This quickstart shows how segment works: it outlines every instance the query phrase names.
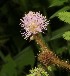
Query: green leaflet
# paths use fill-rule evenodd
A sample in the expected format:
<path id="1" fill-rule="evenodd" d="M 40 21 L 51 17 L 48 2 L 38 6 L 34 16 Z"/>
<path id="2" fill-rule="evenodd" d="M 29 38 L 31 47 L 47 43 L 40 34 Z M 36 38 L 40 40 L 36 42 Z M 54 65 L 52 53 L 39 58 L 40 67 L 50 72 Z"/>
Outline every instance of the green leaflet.
<path id="1" fill-rule="evenodd" d="M 70 42 L 70 31 L 66 31 L 63 35 L 63 37 L 65 40 L 69 40 Z"/>
<path id="2" fill-rule="evenodd" d="M 59 19 L 65 22 L 70 24 L 70 12 L 68 12 L 64 11 L 64 12 L 57 13 L 59 14 L 57 15 Z"/>

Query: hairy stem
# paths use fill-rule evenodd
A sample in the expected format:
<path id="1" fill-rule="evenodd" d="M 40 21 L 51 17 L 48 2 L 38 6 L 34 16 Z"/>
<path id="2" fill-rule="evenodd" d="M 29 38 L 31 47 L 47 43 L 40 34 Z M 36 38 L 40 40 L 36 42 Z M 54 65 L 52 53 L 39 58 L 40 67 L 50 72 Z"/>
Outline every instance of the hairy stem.
<path id="1" fill-rule="evenodd" d="M 70 64 L 66 61 L 64 61 L 60 59 L 55 55 L 57 54 L 54 54 L 51 50 L 50 52 L 50 48 L 49 50 L 45 43 L 41 38 L 39 34 L 36 35 L 34 35 L 34 38 L 37 44 L 40 46 L 41 50 L 41 51 L 38 56 L 38 60 L 46 66 L 50 64 L 53 64 L 58 66 L 61 67 L 65 68 L 70 70 Z"/>

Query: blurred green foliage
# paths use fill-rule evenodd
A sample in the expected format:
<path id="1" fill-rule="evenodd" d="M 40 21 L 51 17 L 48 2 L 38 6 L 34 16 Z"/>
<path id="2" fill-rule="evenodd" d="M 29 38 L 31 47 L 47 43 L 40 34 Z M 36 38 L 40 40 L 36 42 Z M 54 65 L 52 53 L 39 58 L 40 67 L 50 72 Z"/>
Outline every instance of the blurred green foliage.
<path id="1" fill-rule="evenodd" d="M 65 59 L 69 59 L 70 61 L 70 46 L 69 42 L 64 39 L 63 38 L 62 36 L 65 32 L 70 30 L 70 1 L 68 0 L 61 0 L 63 1 L 59 0 L 0 0 L 0 76 L 26 76 L 29 72 L 30 69 L 37 65 L 37 62 L 35 56 L 38 52 L 38 48 L 37 48 L 35 43 L 34 42 L 34 41 L 29 42 L 29 40 L 26 41 L 21 35 L 20 33 L 20 29 L 21 29 L 19 25 L 20 21 L 20 19 L 23 15 L 24 17 L 25 12 L 32 11 L 39 11 L 44 15 L 46 15 L 49 20 L 50 18 L 50 25 L 48 26 L 48 30 L 44 32 L 46 33 L 44 34 L 43 35 L 44 39 L 47 44 L 48 42 L 48 45 L 58 56 L 63 58 L 65 61 Z M 59 69 L 57 67 L 53 68 L 52 66 L 52 72 L 50 76 L 64 76 L 62 75 L 70 76 L 70 75 L 69 71 L 64 70 L 66 69 Z M 53 73 L 55 74 L 52 74 Z"/>

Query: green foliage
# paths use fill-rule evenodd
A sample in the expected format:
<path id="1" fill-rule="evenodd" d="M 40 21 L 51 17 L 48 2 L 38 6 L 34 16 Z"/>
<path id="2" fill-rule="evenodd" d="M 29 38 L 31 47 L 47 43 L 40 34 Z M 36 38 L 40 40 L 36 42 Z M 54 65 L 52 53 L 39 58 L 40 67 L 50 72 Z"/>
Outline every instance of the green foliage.
<path id="1" fill-rule="evenodd" d="M 50 41 L 55 40 L 63 37 L 61 36 L 63 35 L 65 31 L 70 30 L 70 25 L 69 24 L 65 24 L 67 25 L 60 28 L 55 31 L 52 32 L 52 37 L 50 38 L 47 37 L 47 40 L 45 36 L 45 40 Z"/>
<path id="2" fill-rule="evenodd" d="M 46 68 L 50 71 L 52 71 L 52 70 L 51 66 L 49 66 Z"/>
<path id="3" fill-rule="evenodd" d="M 49 76 L 46 71 L 42 68 L 37 68 L 30 70 L 30 72 L 32 74 L 26 75 L 29 76 Z"/>
<path id="4" fill-rule="evenodd" d="M 65 22 L 70 24 L 70 12 L 63 11 L 65 12 L 59 12 L 57 16 L 58 16 L 59 19 Z"/>
<path id="5" fill-rule="evenodd" d="M 32 48 L 30 46 L 26 48 L 16 56 L 15 57 L 15 61 L 20 71 L 21 70 L 22 70 L 24 66 L 28 65 L 32 65 L 30 66 L 33 67 L 35 60 L 34 54 Z"/>
<path id="6" fill-rule="evenodd" d="M 70 31 L 66 31 L 63 35 L 63 38 L 66 40 L 70 40 Z"/>
<path id="7" fill-rule="evenodd" d="M 7 64 L 3 65 L 3 67 L 0 73 L 0 76 L 17 76 L 16 67 L 15 61 L 9 56 L 11 55 L 9 55 L 4 59 L 6 59 L 6 63 Z"/>
<path id="8" fill-rule="evenodd" d="M 25 50 L 19 53 L 19 54 L 14 57 L 16 58 L 12 59 L 13 58 L 9 55 L 5 57 L 1 55 L 3 54 L 1 53 L 0 55 L 6 64 L 3 65 L 0 73 L 0 76 L 17 76 L 17 74 L 20 74 L 22 70 L 24 67 L 24 66 L 31 65 L 32 68 L 34 64 L 34 55 L 31 47 L 26 47 L 28 48 L 24 49 Z M 16 69 L 17 67 L 18 69 L 19 70 Z M 28 52 L 27 53 L 27 51 L 28 51 Z M 26 59 L 25 60 L 25 58 L 26 58 Z"/>
<path id="9" fill-rule="evenodd" d="M 62 8 L 53 14 L 50 18 L 51 19 L 55 17 L 61 12 L 66 11 L 70 9 L 70 6 L 66 6 Z"/>
<path id="10" fill-rule="evenodd" d="M 59 0 L 49 0 L 50 7 L 63 5 L 65 2 L 68 2 L 68 0 L 61 0 L 63 1 Z"/>

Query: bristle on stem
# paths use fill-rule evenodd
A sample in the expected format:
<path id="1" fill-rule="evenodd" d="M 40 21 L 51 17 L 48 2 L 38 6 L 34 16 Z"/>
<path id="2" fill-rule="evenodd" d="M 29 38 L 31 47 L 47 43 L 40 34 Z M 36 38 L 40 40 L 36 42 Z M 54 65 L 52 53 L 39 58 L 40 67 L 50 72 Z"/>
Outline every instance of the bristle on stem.
<path id="1" fill-rule="evenodd" d="M 55 55 L 57 54 L 54 54 L 51 50 L 50 52 L 50 48 L 49 50 L 48 48 L 44 42 L 38 34 L 34 36 L 34 38 L 37 44 L 40 46 L 41 50 L 39 54 L 38 55 L 38 59 L 42 64 L 43 62 L 43 65 L 47 66 L 51 64 L 57 65 L 59 67 L 65 68 L 70 70 L 70 64 L 66 61 L 64 61 L 58 58 L 59 57 Z"/>

